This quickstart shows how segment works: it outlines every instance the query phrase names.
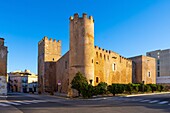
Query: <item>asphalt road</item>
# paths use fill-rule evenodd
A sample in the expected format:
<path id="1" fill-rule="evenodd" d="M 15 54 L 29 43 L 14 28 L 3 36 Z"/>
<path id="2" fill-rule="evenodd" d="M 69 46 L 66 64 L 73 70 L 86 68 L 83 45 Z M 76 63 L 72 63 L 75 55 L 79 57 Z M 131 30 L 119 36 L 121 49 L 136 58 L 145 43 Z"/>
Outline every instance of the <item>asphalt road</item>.
<path id="1" fill-rule="evenodd" d="M 8 98 L 2 97 L 0 97 L 0 113 L 170 113 L 170 94 L 165 94 L 148 96 L 128 97 L 115 97 L 99 98 L 87 99 L 89 100 L 81 99 L 71 99 L 63 98 L 55 96 L 35 95 L 27 94 L 21 94 L 17 93 L 19 94 L 10 94 L 6 97 Z"/>

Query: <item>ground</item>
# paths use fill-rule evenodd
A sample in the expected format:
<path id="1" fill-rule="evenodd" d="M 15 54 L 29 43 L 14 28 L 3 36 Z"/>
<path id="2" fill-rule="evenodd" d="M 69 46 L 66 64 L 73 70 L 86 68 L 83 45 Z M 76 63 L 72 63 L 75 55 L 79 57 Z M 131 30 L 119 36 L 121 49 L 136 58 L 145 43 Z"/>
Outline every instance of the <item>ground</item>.
<path id="1" fill-rule="evenodd" d="M 70 99 L 61 97 L 53 96 L 41 95 L 37 95 L 18 93 L 12 93 L 7 96 L 7 99 L 3 96 L 0 97 L 0 113 L 105 113 L 156 113 L 154 112 L 163 113 L 170 113 L 170 94 L 164 94 L 147 96 L 127 97 L 105 97 L 89 99 Z"/>

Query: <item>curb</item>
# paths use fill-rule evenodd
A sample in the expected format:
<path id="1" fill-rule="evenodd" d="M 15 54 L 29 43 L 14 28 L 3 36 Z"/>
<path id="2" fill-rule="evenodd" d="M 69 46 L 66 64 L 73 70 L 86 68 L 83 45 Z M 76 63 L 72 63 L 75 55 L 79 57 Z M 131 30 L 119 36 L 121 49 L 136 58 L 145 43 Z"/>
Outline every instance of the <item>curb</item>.
<path id="1" fill-rule="evenodd" d="M 170 94 L 170 92 L 163 92 L 159 93 L 155 93 L 143 94 L 130 95 L 122 96 L 123 97 L 132 97 L 143 96 L 156 95 L 166 94 Z"/>

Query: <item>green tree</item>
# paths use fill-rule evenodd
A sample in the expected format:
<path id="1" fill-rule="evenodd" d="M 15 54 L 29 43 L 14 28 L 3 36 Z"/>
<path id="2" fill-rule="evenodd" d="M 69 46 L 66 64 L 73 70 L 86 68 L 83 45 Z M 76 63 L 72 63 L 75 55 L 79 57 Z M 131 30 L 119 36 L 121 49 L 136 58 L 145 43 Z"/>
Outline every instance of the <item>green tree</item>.
<path id="1" fill-rule="evenodd" d="M 164 88 L 164 86 L 162 85 L 157 85 L 157 91 L 158 91 L 162 92 Z"/>
<path id="2" fill-rule="evenodd" d="M 120 94 L 124 92 L 124 85 L 122 84 L 113 84 L 108 86 L 108 91 L 113 94 L 114 97 L 115 95 L 116 94 Z"/>
<path id="3" fill-rule="evenodd" d="M 98 94 L 103 95 L 101 94 L 106 94 L 107 92 L 107 83 L 103 82 L 100 82 L 95 88 L 95 94 L 97 95 Z"/>
<path id="4" fill-rule="evenodd" d="M 157 85 L 155 84 L 149 84 L 151 88 L 153 94 L 154 92 L 155 91 L 157 90 Z"/>
<path id="5" fill-rule="evenodd" d="M 130 93 L 128 94 L 132 94 L 133 89 L 133 85 L 129 83 L 129 84 L 126 85 L 125 88 L 126 91 Z"/>
<path id="6" fill-rule="evenodd" d="M 76 89 L 78 92 L 79 96 L 80 96 L 82 88 L 83 89 L 87 89 L 84 87 L 87 87 L 88 83 L 86 77 L 84 76 L 79 72 L 77 73 L 76 74 L 71 83 L 71 88 Z"/>
<path id="7" fill-rule="evenodd" d="M 90 84 L 86 84 L 86 83 L 82 85 L 81 93 L 84 99 L 85 98 L 91 98 L 94 94 L 94 87 Z"/>

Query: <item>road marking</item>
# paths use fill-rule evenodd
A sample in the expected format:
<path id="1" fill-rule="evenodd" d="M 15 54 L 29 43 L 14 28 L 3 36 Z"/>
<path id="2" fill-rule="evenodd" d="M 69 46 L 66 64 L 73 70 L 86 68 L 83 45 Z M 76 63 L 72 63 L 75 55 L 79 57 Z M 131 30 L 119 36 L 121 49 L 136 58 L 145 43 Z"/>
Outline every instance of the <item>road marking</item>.
<path id="1" fill-rule="evenodd" d="M 147 102 L 151 100 L 141 100 L 143 101 L 139 101 L 142 102 Z"/>
<path id="2" fill-rule="evenodd" d="M 15 101 L 16 103 L 27 104 L 32 104 L 27 101 Z"/>
<path id="3" fill-rule="evenodd" d="M 17 105 L 21 105 L 21 104 L 13 102 L 4 102 L 7 104 Z"/>
<path id="4" fill-rule="evenodd" d="M 159 104 L 165 104 L 169 102 L 167 101 L 163 101 L 161 102 L 157 103 Z"/>
<path id="5" fill-rule="evenodd" d="M 154 100 L 152 101 L 148 102 L 150 103 L 155 103 L 160 101 L 158 100 Z"/>
<path id="6" fill-rule="evenodd" d="M 6 107 L 11 105 L 0 103 L 0 106 L 3 106 Z"/>

